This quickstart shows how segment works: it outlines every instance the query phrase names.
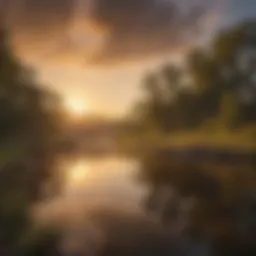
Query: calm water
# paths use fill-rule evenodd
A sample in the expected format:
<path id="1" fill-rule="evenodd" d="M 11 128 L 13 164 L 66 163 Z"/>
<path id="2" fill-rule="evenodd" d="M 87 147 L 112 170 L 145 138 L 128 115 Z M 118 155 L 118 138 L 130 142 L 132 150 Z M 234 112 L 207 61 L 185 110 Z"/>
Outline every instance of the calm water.
<path id="1" fill-rule="evenodd" d="M 61 169 L 65 178 L 64 180 L 65 186 L 64 184 L 63 198 L 76 198 L 89 199 L 95 202 L 99 201 L 107 203 L 120 203 L 125 205 L 123 206 L 140 207 L 140 204 L 144 197 L 147 189 L 140 183 L 138 178 L 140 169 L 139 163 L 133 159 L 122 157 L 87 158 L 83 158 L 79 157 L 65 161 L 61 163 Z"/>
<path id="2" fill-rule="evenodd" d="M 117 157 L 93 158 L 79 158 L 62 160 L 60 164 L 60 169 L 64 184 L 63 193 L 57 197 L 41 204 L 37 209 L 36 213 L 41 221 L 46 221 L 64 228 L 63 234 L 63 251 L 70 255 L 74 251 L 79 251 L 85 253 L 81 255 L 98 255 L 94 251 L 101 247 L 100 243 L 113 235 L 121 236 L 128 233 L 120 230 L 133 227 L 135 237 L 138 227 L 138 223 L 143 225 L 145 217 L 143 206 L 143 201 L 149 190 L 140 183 L 138 177 L 140 169 L 138 162 L 133 159 Z M 122 223 L 120 227 L 118 223 Z M 88 254 L 88 250 L 92 252 Z"/>
<path id="3" fill-rule="evenodd" d="M 189 237 L 178 231 L 184 226 L 188 224 L 189 217 L 183 209 L 187 209 L 187 201 L 181 199 L 179 218 L 175 218 L 175 225 L 162 225 L 155 216 L 150 216 L 146 213 L 144 204 L 149 192 L 149 188 L 139 181 L 140 165 L 136 160 L 123 157 L 112 157 L 96 158 L 76 157 L 71 159 L 63 159 L 60 161 L 59 168 L 63 183 L 63 191 L 59 196 L 46 201 L 40 204 L 36 209 L 36 216 L 38 220 L 61 228 L 62 236 L 60 247 L 61 252 L 66 256 L 124 256 L 122 255 L 133 256 L 149 255 L 156 256 L 182 255 L 193 256 L 210 256 L 214 255 L 210 238 L 197 240 L 198 237 Z"/>
<path id="4" fill-rule="evenodd" d="M 63 187 L 62 192 L 59 196 L 44 203 L 44 212 L 49 207 L 61 207 L 60 205 L 72 204 L 72 207 L 63 207 L 62 211 L 71 211 L 84 205 L 98 204 L 106 206 L 115 206 L 119 208 L 128 208 L 136 210 L 142 210 L 142 203 L 148 192 L 148 188 L 139 181 L 140 164 L 135 160 L 130 158 L 120 157 L 103 157 L 99 158 L 73 157 L 74 158 L 62 159 L 59 163 L 59 169 Z"/>

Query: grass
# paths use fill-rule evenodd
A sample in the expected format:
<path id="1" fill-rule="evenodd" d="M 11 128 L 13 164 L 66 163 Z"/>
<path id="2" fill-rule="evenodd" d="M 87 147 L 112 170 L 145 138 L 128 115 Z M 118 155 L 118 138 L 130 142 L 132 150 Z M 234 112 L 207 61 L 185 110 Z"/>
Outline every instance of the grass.
<path id="1" fill-rule="evenodd" d="M 149 149 L 155 148 L 161 146 L 180 149 L 180 148 L 193 147 L 217 148 L 230 150 L 236 149 L 234 150 L 256 151 L 256 125 L 250 125 L 250 126 L 239 128 L 240 129 L 230 130 L 225 129 L 222 127 L 204 127 L 191 131 L 183 131 L 167 134 L 169 135 L 164 135 L 153 131 L 135 136 L 130 136 L 128 135 L 118 140 L 118 143 L 121 149 L 127 150 L 131 152 L 139 153 Z"/>
<path id="2" fill-rule="evenodd" d="M 256 126 L 249 126 L 251 127 L 246 127 L 232 131 L 223 129 L 209 130 L 200 129 L 196 131 L 186 132 L 173 133 L 173 134 L 167 136 L 167 138 L 162 138 L 162 142 L 166 145 L 166 144 L 172 147 L 184 147 L 195 146 L 212 147 L 232 149 L 256 150 Z"/>

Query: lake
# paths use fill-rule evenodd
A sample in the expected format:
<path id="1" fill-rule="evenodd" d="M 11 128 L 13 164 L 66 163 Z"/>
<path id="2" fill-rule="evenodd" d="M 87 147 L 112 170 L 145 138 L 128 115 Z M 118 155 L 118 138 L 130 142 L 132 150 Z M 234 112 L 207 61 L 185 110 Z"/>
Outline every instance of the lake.
<path id="1" fill-rule="evenodd" d="M 121 240 L 126 241 L 126 237 L 120 238 L 124 236 L 134 237 L 139 236 L 142 230 L 147 233 L 147 229 L 158 229 L 157 225 L 152 223 L 147 217 L 145 213 L 143 204 L 148 192 L 148 187 L 139 181 L 140 164 L 135 159 L 123 157 L 115 157 L 110 157 L 90 158 L 75 157 L 61 160 L 59 165 L 64 184 L 62 193 L 57 197 L 42 203 L 37 209 L 37 215 L 41 221 L 46 221 L 63 228 L 64 238 L 63 237 L 64 252 L 68 252 L 68 255 L 74 255 L 71 253 L 79 251 L 84 253 L 89 250 L 95 250 L 101 247 L 98 243 L 110 239 L 110 237 L 118 235 Z M 96 255 L 96 253 L 92 253 L 91 255 Z"/>
<path id="2" fill-rule="evenodd" d="M 242 196 L 250 196 L 250 186 L 254 192 L 255 173 L 237 165 L 231 169 L 224 163 L 214 165 L 209 164 L 201 169 L 177 158 L 176 161 L 168 156 L 164 159 L 150 157 L 148 172 L 152 171 L 153 177 L 170 185 L 150 188 L 149 184 L 139 178 L 143 167 L 136 159 L 132 158 L 116 156 L 100 157 L 77 157 L 65 157 L 59 163 L 60 177 L 62 178 L 63 190 L 57 197 L 49 199 L 37 206 L 36 213 L 38 220 L 54 226 L 62 230 L 60 249 L 63 256 L 138 256 L 145 255 L 160 256 L 178 255 L 203 256 L 222 255 L 218 252 L 212 255 L 213 247 L 221 251 L 236 252 L 236 244 L 240 250 L 254 251 L 254 240 L 255 214 L 251 214 L 249 208 L 254 199 L 236 201 Z M 226 235 L 233 234 L 235 231 L 241 245 L 234 240 L 223 239 Z M 213 244 L 215 233 L 220 237 L 219 244 Z M 227 195 L 232 199 L 229 204 Z M 162 179 L 158 179 L 158 175 L 163 175 Z M 216 211 L 220 214 L 215 219 Z M 148 212 L 148 206 L 152 211 Z M 144 204 L 149 201 L 150 205 Z"/>

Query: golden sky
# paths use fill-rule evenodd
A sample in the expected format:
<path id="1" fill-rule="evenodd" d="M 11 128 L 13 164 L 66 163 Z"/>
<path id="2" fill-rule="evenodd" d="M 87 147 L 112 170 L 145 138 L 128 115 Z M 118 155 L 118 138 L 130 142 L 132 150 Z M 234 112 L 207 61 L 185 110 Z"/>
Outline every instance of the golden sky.
<path id="1" fill-rule="evenodd" d="M 213 3 L 209 0 L 57 0 L 0 0 L 1 10 L 5 10 L 4 14 L 5 22 L 11 33 L 13 45 L 21 59 L 36 69 L 40 81 L 56 91 L 67 101 L 77 101 L 85 106 L 87 111 L 100 113 L 113 116 L 124 115 L 135 100 L 140 97 L 140 81 L 144 74 L 168 60 L 179 60 L 184 52 L 193 45 L 204 41 L 214 33 L 219 24 L 228 1 L 218 0 Z"/>

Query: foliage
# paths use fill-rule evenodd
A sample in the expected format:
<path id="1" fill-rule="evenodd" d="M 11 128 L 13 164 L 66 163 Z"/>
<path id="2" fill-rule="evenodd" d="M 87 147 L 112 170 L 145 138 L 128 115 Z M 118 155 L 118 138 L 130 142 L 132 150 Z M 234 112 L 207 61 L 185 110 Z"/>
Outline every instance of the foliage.
<path id="1" fill-rule="evenodd" d="M 255 205 L 256 175 L 255 171 L 256 105 L 256 83 L 255 79 L 256 67 L 256 21 L 244 23 L 221 32 L 206 49 L 194 49 L 186 58 L 183 66 L 168 65 L 148 77 L 154 77 L 154 84 L 146 80 L 146 99 L 143 112 L 137 120 L 145 124 L 143 138 L 149 133 L 148 141 L 151 145 L 153 134 L 161 134 L 150 153 L 146 152 L 142 160 L 142 179 L 151 185 L 152 192 L 149 196 L 146 207 L 158 215 L 165 225 L 179 222 L 175 219 L 175 211 L 182 216 L 184 205 L 188 205 L 185 224 L 182 231 L 189 237 L 204 237 L 212 242 L 216 255 L 254 255 L 256 251 L 255 242 L 255 213 L 251 205 Z M 172 202 L 167 200 L 168 191 L 175 191 L 176 197 Z M 165 200 L 165 205 L 158 203 Z M 180 201 L 173 207 L 176 201 Z M 162 189 L 166 194 L 161 193 Z"/>
<path id="2" fill-rule="evenodd" d="M 44 187 L 54 179 L 53 164 L 56 148 L 56 144 L 58 139 L 59 121 L 58 101 L 55 95 L 43 90 L 41 86 L 37 84 L 33 72 L 20 63 L 13 53 L 9 45 L 8 37 L 4 31 L 0 31 L 0 143 L 0 231 L 0 254 L 3 255 L 17 255 L 17 245 L 19 240 L 24 233 L 30 226 L 30 222 L 28 214 L 29 206 L 41 198 L 42 198 Z"/>
<path id="3" fill-rule="evenodd" d="M 137 121 L 139 112 L 141 123 L 147 123 L 147 129 L 157 129 L 163 132 L 169 132 L 195 129 L 207 122 L 214 119 L 216 124 L 225 129 L 233 129 L 249 123 L 255 123 L 256 89 L 255 85 L 256 57 L 255 52 L 256 48 L 255 21 L 250 21 L 235 27 L 222 31 L 213 41 L 207 49 L 195 49 L 189 53 L 183 66 L 177 66 L 168 64 L 155 73 L 149 74 L 144 81 L 145 95 L 146 99 L 143 104 L 139 103 L 136 109 Z M 138 108 L 144 109 L 138 112 Z"/>

